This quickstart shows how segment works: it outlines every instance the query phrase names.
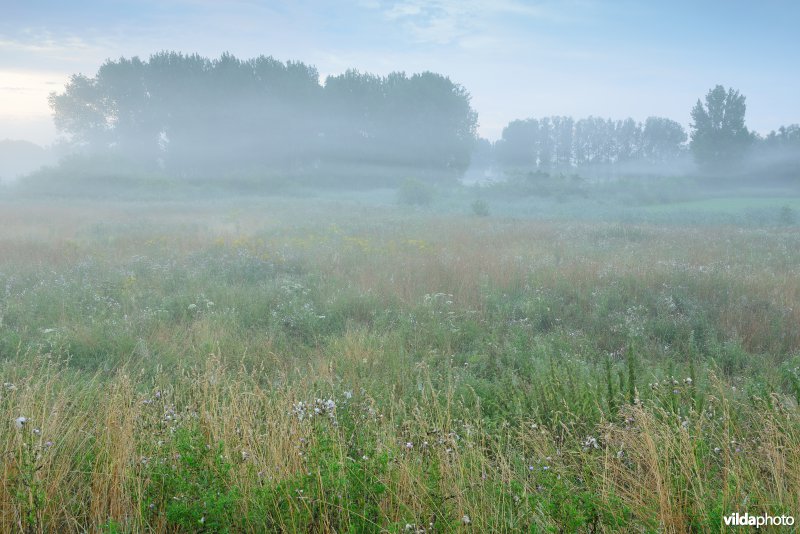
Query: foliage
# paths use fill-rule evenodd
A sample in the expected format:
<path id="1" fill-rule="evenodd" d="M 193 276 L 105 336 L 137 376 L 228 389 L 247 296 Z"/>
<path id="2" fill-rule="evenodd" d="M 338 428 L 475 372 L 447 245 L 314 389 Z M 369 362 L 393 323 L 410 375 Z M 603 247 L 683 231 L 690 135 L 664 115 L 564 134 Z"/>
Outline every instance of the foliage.
<path id="1" fill-rule="evenodd" d="M 198 428 L 178 428 L 173 437 L 174 448 L 168 449 L 171 456 L 147 461 L 151 468 L 145 470 L 149 483 L 146 489 L 146 514 L 154 516 L 153 523 L 157 525 L 159 516 L 163 514 L 168 528 L 178 528 L 187 532 L 203 530 L 214 532 L 226 532 L 235 521 L 235 511 L 239 497 L 237 489 L 230 485 L 229 477 L 231 465 L 225 458 L 225 450 L 222 443 L 212 448 Z"/>
<path id="2" fill-rule="evenodd" d="M 780 514 L 797 509 L 800 454 L 800 293 L 794 271 L 800 259 L 797 233 L 774 223 L 785 198 L 770 207 L 769 216 L 760 226 L 679 222 L 665 225 L 587 220 L 478 219 L 464 212 L 463 199 L 450 215 L 313 199 L 240 198 L 158 205 L 114 201 L 74 203 L 36 200 L 6 206 L 14 224 L 0 230 L 0 415 L 0 452 L 6 461 L 0 476 L 0 530 L 140 532 L 449 531 L 718 531 L 729 512 Z"/>
<path id="3" fill-rule="evenodd" d="M 268 56 L 241 60 L 227 53 L 215 59 L 164 51 L 152 56 L 146 61 L 122 58 L 105 62 L 94 77 L 73 74 L 63 93 L 52 93 L 50 100 L 57 128 L 70 136 L 77 149 L 89 152 L 115 152 L 149 170 L 164 169 L 173 176 L 206 178 L 219 174 L 257 170 L 276 170 L 305 173 L 323 168 L 371 164 L 428 168 L 460 173 L 467 168 L 478 122 L 466 90 L 442 75 L 426 72 L 409 76 L 399 72 L 382 77 L 350 71 L 342 75 L 329 77 L 321 86 L 316 68 L 292 61 L 284 63 Z"/>
<path id="4" fill-rule="evenodd" d="M 504 128 L 501 139 L 496 144 L 497 159 L 504 166 L 539 170 L 543 172 L 606 165 L 618 166 L 633 162 L 659 163 L 674 162 L 682 153 L 686 135 L 681 125 L 669 119 L 658 117 L 649 117 L 643 125 L 630 119 L 616 120 L 591 117 L 575 120 L 570 117 L 555 116 L 512 121 Z"/>
<path id="5" fill-rule="evenodd" d="M 472 214 L 481 217 L 486 217 L 490 215 L 489 209 L 489 205 L 487 201 L 483 199 L 477 199 L 472 202 L 471 207 Z"/>
<path id="6" fill-rule="evenodd" d="M 743 159 L 747 150 L 754 138 L 745 125 L 745 97 L 732 88 L 726 90 L 722 85 L 717 85 L 706 94 L 704 103 L 698 100 L 691 113 L 692 118 L 691 149 L 697 163 L 703 170 L 715 172 L 734 169 Z"/>
<path id="7" fill-rule="evenodd" d="M 400 184 L 397 193 L 398 202 L 402 205 L 415 206 L 427 206 L 433 201 L 433 188 L 429 185 L 415 178 L 408 178 Z"/>

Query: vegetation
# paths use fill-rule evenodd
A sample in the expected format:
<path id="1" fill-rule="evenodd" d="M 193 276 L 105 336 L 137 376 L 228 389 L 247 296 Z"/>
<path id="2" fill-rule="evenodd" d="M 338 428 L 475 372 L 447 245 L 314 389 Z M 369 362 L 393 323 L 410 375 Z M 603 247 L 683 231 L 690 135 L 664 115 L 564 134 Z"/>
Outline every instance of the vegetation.
<path id="1" fill-rule="evenodd" d="M 227 53 L 216 59 L 163 51 L 142 62 L 138 57 L 105 62 L 94 77 L 74 74 L 63 93 L 50 95 L 56 126 L 69 137 L 76 150 L 104 155 L 110 153 L 134 161 L 145 170 L 161 170 L 175 176 L 200 178 L 219 177 L 228 174 L 262 175 L 274 172 L 300 172 L 313 168 L 317 177 L 355 163 L 436 169 L 441 176 L 446 169 L 455 175 L 467 168 L 478 119 L 466 90 L 443 76 L 429 72 L 407 76 L 403 72 L 381 77 L 352 70 L 337 76 L 329 76 L 321 86 L 316 68 L 297 62 L 284 63 L 267 56 L 242 61 Z"/>
<path id="2" fill-rule="evenodd" d="M 773 209 L 785 226 L 712 224 L 703 231 L 681 219 L 668 224 L 502 219 L 493 199 L 491 217 L 474 217 L 466 200 L 459 214 L 438 214 L 436 203 L 424 212 L 338 200 L 231 198 L 155 203 L 12 199 L 0 209 L 0 447 L 5 463 L 0 475 L 0 530 L 37 532 L 446 531 L 720 531 L 723 516 L 736 511 L 779 515 L 800 510 L 800 238 L 779 202 Z"/>
<path id="3" fill-rule="evenodd" d="M 698 164 L 707 171 L 732 170 L 743 161 L 747 149 L 755 139 L 745 126 L 746 98 L 734 89 L 725 90 L 724 86 L 718 85 L 706 95 L 704 103 L 698 100 L 691 113 L 692 121 L 692 137 L 691 148 Z"/>
<path id="4" fill-rule="evenodd" d="M 507 125 L 496 147 L 498 161 L 505 166 L 540 170 L 546 172 L 555 169 L 583 168 L 601 165 L 620 165 L 633 162 L 656 164 L 672 163 L 682 155 L 687 136 L 682 126 L 673 120 L 657 117 L 649 117 L 643 125 L 630 118 L 618 121 L 596 117 L 589 117 L 575 121 L 572 117 L 555 116 L 538 119 L 514 120 Z"/>

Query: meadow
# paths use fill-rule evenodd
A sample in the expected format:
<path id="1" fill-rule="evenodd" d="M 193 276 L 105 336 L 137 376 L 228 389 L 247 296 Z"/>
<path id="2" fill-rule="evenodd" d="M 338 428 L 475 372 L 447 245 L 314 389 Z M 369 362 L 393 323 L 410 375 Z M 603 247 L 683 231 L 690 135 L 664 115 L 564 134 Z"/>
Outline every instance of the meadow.
<path id="1" fill-rule="evenodd" d="M 637 220 L 483 217 L 459 210 L 414 209 L 345 199 L 229 197 L 162 201 L 6 199 L 0 202 L 0 530 L 4 532 L 492 532 L 721 532 L 728 513 L 799 515 L 800 499 L 800 237 L 796 223 L 779 224 L 778 216 L 740 224 L 729 219 Z"/>

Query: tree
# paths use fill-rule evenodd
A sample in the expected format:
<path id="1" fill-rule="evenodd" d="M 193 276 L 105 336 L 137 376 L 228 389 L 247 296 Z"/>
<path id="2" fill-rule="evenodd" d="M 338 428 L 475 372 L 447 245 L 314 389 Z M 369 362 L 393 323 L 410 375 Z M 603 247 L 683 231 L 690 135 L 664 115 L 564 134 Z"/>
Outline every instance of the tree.
<path id="1" fill-rule="evenodd" d="M 677 122 L 667 118 L 657 117 L 647 117 L 642 134 L 642 157 L 653 163 L 663 163 L 677 158 L 684 149 L 684 144 L 687 139 L 687 135 L 683 127 Z"/>
<path id="2" fill-rule="evenodd" d="M 745 126 L 745 114 L 746 110 L 745 97 L 732 88 L 727 90 L 720 84 L 713 89 L 705 96 L 705 103 L 698 100 L 691 113 L 692 120 L 691 149 L 697 164 L 707 172 L 728 171 L 742 161 L 747 149 L 753 141 L 753 137 Z"/>
<path id="3" fill-rule="evenodd" d="M 498 159 L 505 165 L 512 167 L 537 167 L 537 148 L 539 132 L 539 121 L 536 119 L 512 120 L 503 130 L 501 139 L 497 142 L 497 149 Z"/>
<path id="4" fill-rule="evenodd" d="M 383 77 L 351 71 L 328 78 L 322 87 L 317 69 L 299 62 L 283 62 L 265 56 L 243 61 L 227 53 L 215 59 L 164 51 L 150 57 L 148 61 L 122 58 L 104 63 L 94 77 L 73 76 L 63 92 L 49 97 L 56 125 L 76 146 L 96 152 L 114 153 L 151 168 L 158 165 L 177 175 L 206 177 L 236 174 L 261 174 L 263 170 L 301 171 L 322 166 L 372 165 L 423 168 L 435 175 L 455 176 L 467 169 L 476 134 L 477 114 L 471 109 L 469 92 L 446 77 L 429 72 L 407 76 L 402 72 Z"/>

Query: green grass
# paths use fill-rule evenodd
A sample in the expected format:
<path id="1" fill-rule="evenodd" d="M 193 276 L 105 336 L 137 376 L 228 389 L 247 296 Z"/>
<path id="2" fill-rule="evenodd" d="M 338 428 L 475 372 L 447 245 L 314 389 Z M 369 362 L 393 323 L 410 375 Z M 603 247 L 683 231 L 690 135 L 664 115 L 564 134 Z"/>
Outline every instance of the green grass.
<path id="1" fill-rule="evenodd" d="M 435 201 L 423 211 L 351 198 L 227 198 L 209 201 L 75 203 L 33 200 L 7 205 L 0 215 L 0 413 L 0 448 L 6 460 L 0 487 L 0 530 L 141 532 L 244 531 L 529 531 L 533 532 L 720 531 L 727 513 L 795 513 L 800 507 L 800 239 L 793 226 L 614 222 L 505 219 L 501 216 L 476 217 L 468 211 L 437 214 Z"/>
<path id="2" fill-rule="evenodd" d="M 792 209 L 800 211 L 800 197 L 734 197 L 712 198 L 708 199 L 649 206 L 645 208 L 648 212 L 659 213 L 675 213 L 686 212 L 720 214 L 735 214 L 749 211 L 762 210 L 773 210 L 777 213 L 784 206 L 788 206 Z"/>

